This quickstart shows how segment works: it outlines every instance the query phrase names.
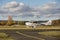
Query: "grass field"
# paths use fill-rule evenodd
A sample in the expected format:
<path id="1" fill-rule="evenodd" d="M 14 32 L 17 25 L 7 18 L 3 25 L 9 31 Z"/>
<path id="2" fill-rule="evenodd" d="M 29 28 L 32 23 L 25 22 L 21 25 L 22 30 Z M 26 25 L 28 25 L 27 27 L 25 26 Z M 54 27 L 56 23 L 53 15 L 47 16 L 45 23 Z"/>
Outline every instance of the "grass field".
<path id="1" fill-rule="evenodd" d="M 14 40 L 14 38 L 5 33 L 0 33 L 0 40 Z"/>
<path id="2" fill-rule="evenodd" d="M 34 29 L 32 27 L 28 28 L 25 27 L 27 26 L 23 25 L 16 25 L 18 26 L 12 25 L 14 26 L 0 26 L 0 31 L 2 29 Z M 35 29 L 60 29 L 60 26 L 36 26 L 38 27 L 34 28 Z"/>
<path id="3" fill-rule="evenodd" d="M 47 36 L 57 37 L 60 38 L 60 31 L 48 31 L 44 32 L 38 32 L 38 34 L 41 34 Z"/>

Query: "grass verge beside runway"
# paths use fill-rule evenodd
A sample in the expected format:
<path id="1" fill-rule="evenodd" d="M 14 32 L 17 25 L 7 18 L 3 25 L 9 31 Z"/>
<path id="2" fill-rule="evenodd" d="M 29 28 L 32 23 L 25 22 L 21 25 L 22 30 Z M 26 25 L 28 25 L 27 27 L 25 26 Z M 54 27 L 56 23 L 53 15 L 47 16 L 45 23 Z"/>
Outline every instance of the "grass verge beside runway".
<path id="1" fill-rule="evenodd" d="M 36 30 L 43 29 L 41 30 L 46 29 L 60 29 L 60 26 L 38 26 L 35 28 L 33 28 L 29 27 L 31 28 L 26 28 L 26 26 L 24 25 L 19 25 L 17 26 L 0 26 L 0 30 L 32 30 L 35 29 Z"/>
<path id="2" fill-rule="evenodd" d="M 50 36 L 60 38 L 60 31 L 48 31 L 44 32 L 38 32 L 38 34 L 45 35 L 46 36 Z"/>
<path id="3" fill-rule="evenodd" d="M 5 33 L 1 32 L 0 35 L 0 40 L 14 40 L 14 38 Z"/>

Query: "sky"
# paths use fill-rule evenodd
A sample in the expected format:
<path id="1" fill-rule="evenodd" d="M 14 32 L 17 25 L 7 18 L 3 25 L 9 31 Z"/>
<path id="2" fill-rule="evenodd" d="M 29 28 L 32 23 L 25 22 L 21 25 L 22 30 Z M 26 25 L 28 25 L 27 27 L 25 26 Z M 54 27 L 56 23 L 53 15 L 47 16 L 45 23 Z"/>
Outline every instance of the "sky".
<path id="1" fill-rule="evenodd" d="M 12 16 L 13 20 L 25 20 L 23 21 L 27 20 L 25 21 L 30 20 L 51 20 L 60 19 L 60 0 L 0 0 L 0 20 L 7 20 L 8 18 L 8 16 Z"/>
<path id="2" fill-rule="evenodd" d="M 51 2 L 53 2 L 53 0 L 1 0 L 0 3 L 3 4 L 7 3 L 8 2 L 14 1 L 18 2 L 22 2 L 30 6 L 38 6 L 44 4 Z M 54 0 L 54 1 L 55 1 L 56 0 Z"/>

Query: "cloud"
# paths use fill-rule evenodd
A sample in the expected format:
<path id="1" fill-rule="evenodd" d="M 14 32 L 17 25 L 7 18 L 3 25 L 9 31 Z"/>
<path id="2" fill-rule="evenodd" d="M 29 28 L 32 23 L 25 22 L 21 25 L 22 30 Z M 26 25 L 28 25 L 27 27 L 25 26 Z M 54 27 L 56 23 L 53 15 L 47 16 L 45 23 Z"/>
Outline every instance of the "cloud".
<path id="1" fill-rule="evenodd" d="M 11 1 L 13 2 L 9 2 L 2 6 L 2 9 L 0 13 L 3 13 L 3 15 L 12 15 L 16 16 L 21 15 L 19 16 L 23 15 L 21 16 L 30 15 L 31 16 L 37 14 L 35 13 L 39 14 L 38 13 L 35 9 L 34 11 L 34 8 L 32 8 L 29 6 L 21 2 L 19 3 L 15 1 Z M 33 14 L 33 12 L 34 12 L 34 13 Z"/>
<path id="2" fill-rule="evenodd" d="M 57 15 L 54 14 L 59 14 L 60 14 L 60 6 L 55 2 L 51 3 L 49 3 L 39 7 L 35 8 L 36 10 L 40 11 L 41 14 L 45 16 L 43 17 L 47 16 L 45 17 L 49 17 L 55 15 L 57 18 Z M 60 15 L 58 15 L 59 17 Z"/>
<path id="3" fill-rule="evenodd" d="M 46 9 L 52 9 L 57 8 L 57 6 L 56 2 L 54 2 L 46 4 L 41 8 Z"/>
<path id="4" fill-rule="evenodd" d="M 16 16 L 29 17 L 35 17 L 40 18 L 44 18 L 57 17 L 55 18 L 60 17 L 60 9 L 59 4 L 58 6 L 56 2 L 54 2 L 46 4 L 42 5 L 44 6 L 35 7 L 33 8 L 21 2 L 20 3 L 15 1 L 11 1 L 13 2 L 9 2 L 4 5 L 0 8 L 0 15 L 7 16 L 9 15 Z"/>
<path id="5" fill-rule="evenodd" d="M 4 9 L 11 12 L 20 12 L 29 11 L 30 9 L 30 7 L 21 2 L 22 3 L 18 3 L 14 1 L 10 2 L 9 2 L 4 5 L 3 8 Z"/>

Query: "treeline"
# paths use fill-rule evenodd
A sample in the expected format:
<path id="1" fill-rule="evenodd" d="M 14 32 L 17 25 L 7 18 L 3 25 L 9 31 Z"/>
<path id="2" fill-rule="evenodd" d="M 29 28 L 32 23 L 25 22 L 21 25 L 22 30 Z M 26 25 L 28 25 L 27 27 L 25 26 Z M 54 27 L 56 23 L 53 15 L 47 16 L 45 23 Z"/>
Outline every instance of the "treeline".
<path id="1" fill-rule="evenodd" d="M 7 25 L 11 26 L 12 25 L 25 25 L 25 22 L 28 22 L 26 21 L 0 21 L 0 25 Z"/>
<path id="2" fill-rule="evenodd" d="M 25 25 L 26 22 L 29 22 L 27 21 L 16 21 L 12 20 L 10 21 L 0 21 L 0 25 L 10 25 L 8 26 L 15 25 Z M 52 25 L 60 25 L 60 20 L 53 20 L 52 23 Z M 40 23 L 44 21 L 42 21 L 34 21 L 34 23 Z M 46 22 L 46 21 L 45 20 L 45 22 Z"/>
<path id="3" fill-rule="evenodd" d="M 53 20 L 52 23 L 52 25 L 60 25 L 60 20 Z"/>
<path id="4" fill-rule="evenodd" d="M 2 21 L 1 20 L 0 25 L 11 25 L 16 24 L 12 21 L 8 22 L 9 21 Z"/>

